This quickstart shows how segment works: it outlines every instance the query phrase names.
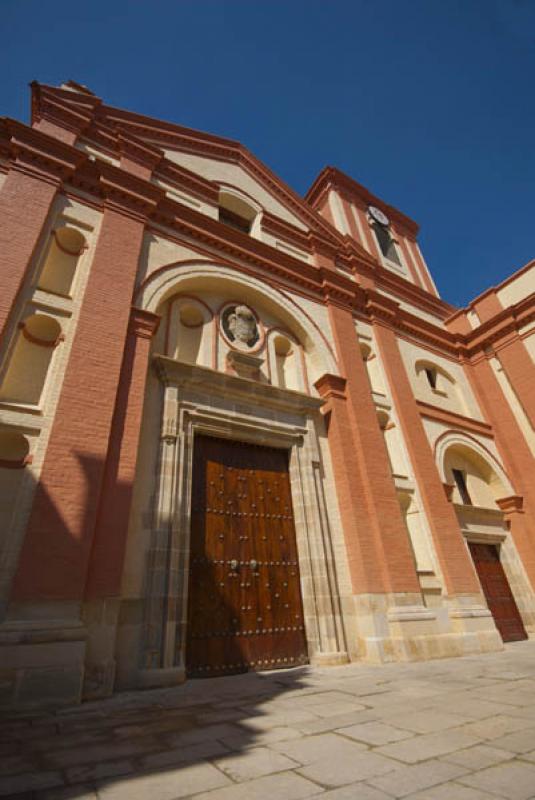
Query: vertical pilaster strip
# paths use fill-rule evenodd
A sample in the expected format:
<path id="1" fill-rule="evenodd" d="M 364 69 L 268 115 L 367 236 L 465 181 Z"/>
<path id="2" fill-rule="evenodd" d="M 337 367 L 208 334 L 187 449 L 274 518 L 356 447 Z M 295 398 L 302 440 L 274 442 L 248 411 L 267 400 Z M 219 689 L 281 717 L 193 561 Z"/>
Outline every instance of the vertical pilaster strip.
<path id="1" fill-rule="evenodd" d="M 533 486 L 533 476 L 535 469 L 535 460 L 510 406 L 494 374 L 487 357 L 483 356 L 469 366 L 467 373 L 486 417 L 493 427 L 497 446 L 508 474 L 512 480 L 516 491 L 524 497 L 523 508 L 519 509 L 512 504 L 505 504 L 503 509 L 510 521 L 512 535 L 532 585 L 535 590 L 535 525 L 531 521 L 535 512 L 535 490 Z"/>
<path id="2" fill-rule="evenodd" d="M 366 369 L 360 350 L 352 312 L 330 303 L 329 312 L 341 370 L 348 376 L 345 391 L 347 402 L 344 412 L 344 427 L 336 434 L 342 455 L 333 446 L 333 461 L 344 461 L 338 464 L 337 487 L 339 479 L 344 479 L 349 497 L 340 503 L 343 508 L 349 499 L 350 508 L 358 496 L 361 506 L 353 511 L 354 517 L 350 527 L 357 527 L 357 538 L 364 537 L 362 543 L 367 552 L 363 553 L 362 568 L 366 572 L 371 569 L 370 558 L 380 558 L 380 564 L 375 567 L 381 574 L 380 584 L 387 593 L 421 593 L 407 530 L 403 521 L 384 439 L 379 426 Z M 339 414 L 341 400 L 337 399 L 335 407 Z"/>
<path id="3" fill-rule="evenodd" d="M 13 587 L 13 600 L 19 602 L 42 600 L 80 600 L 83 594 L 105 465 L 130 313 L 130 306 L 144 230 L 143 220 L 108 207 L 104 211 L 101 229 L 88 281 L 41 474 Z"/>
<path id="4" fill-rule="evenodd" d="M 535 366 L 521 339 L 516 334 L 513 340 L 497 350 L 496 355 L 533 429 L 535 430 Z"/>
<path id="5" fill-rule="evenodd" d="M 370 308 L 376 338 L 407 447 L 421 495 L 428 521 L 432 531 L 436 550 L 445 582 L 447 593 L 452 596 L 462 594 L 480 595 L 480 588 L 474 568 L 465 545 L 453 507 L 448 501 L 418 409 L 399 349 L 394 330 L 382 322 L 379 315 Z"/>
<path id="6" fill-rule="evenodd" d="M 51 178 L 47 180 L 15 169 L 10 169 L 0 192 L 0 334 L 4 334 L 10 312 L 14 305 L 25 280 L 26 274 L 58 190 L 59 182 Z"/>
<path id="7" fill-rule="evenodd" d="M 151 338 L 158 328 L 160 317 L 142 309 L 132 308 L 112 424 L 97 523 L 93 544 L 86 588 L 86 599 L 115 597 L 119 595 L 125 553 L 131 502 L 135 476 Z"/>
<path id="8" fill-rule="evenodd" d="M 333 471 L 343 527 L 349 569 L 353 591 L 362 594 L 387 592 L 381 566 L 381 558 L 369 515 L 363 484 L 363 476 L 357 453 L 357 448 L 349 416 L 346 392 L 346 379 L 325 373 L 315 384 L 319 394 L 326 402 L 327 417 L 326 421 Z"/>

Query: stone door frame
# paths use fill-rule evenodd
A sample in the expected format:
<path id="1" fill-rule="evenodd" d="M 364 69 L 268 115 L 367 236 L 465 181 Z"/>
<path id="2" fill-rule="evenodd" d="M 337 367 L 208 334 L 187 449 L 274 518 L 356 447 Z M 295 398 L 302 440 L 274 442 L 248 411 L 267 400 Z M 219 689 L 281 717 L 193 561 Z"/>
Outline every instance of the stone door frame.
<path id="1" fill-rule="evenodd" d="M 167 685 L 185 680 L 185 655 L 188 595 L 192 478 L 195 434 L 200 434 L 289 450 L 289 473 L 293 505 L 307 645 L 311 663 L 340 664 L 348 660 L 340 603 L 315 422 L 324 401 L 299 392 L 292 391 L 155 355 L 153 361 L 163 389 L 159 462 L 156 479 L 155 507 L 151 546 L 147 561 L 145 632 L 143 638 L 142 679 L 143 685 Z"/>

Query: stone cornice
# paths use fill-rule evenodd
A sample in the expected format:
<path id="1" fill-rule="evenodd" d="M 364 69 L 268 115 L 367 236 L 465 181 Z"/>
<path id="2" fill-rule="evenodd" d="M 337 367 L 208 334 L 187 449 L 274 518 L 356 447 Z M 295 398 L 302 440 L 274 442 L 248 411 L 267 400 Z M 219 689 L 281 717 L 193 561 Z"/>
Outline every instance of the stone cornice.
<path id="1" fill-rule="evenodd" d="M 79 95 L 70 91 L 58 89 L 53 90 L 34 81 L 30 84 L 32 91 L 31 116 L 32 126 L 44 119 L 51 121 L 75 133 L 79 134 L 88 128 L 92 121 L 94 110 L 99 101 L 97 97 L 86 95 Z M 77 101 L 72 101 L 76 98 L 81 98 L 83 102 Z"/>
<path id="2" fill-rule="evenodd" d="M 217 205 L 219 200 L 219 189 L 216 183 L 206 179 L 187 169 L 167 159 L 162 159 L 158 165 L 154 173 L 155 177 L 175 188 L 179 191 L 183 191 L 196 197 L 212 205 Z"/>
<path id="3" fill-rule="evenodd" d="M 346 400 L 346 392 L 345 394 L 347 380 L 343 377 L 329 373 L 324 373 L 314 384 L 321 398 L 325 400 L 329 400 L 333 398 L 342 399 Z"/>
<path id="4" fill-rule="evenodd" d="M 489 437 L 493 436 L 492 426 L 485 422 L 464 416 L 455 412 L 449 411 L 427 403 L 420 400 L 415 400 L 421 416 L 436 421 L 447 424 L 449 427 L 467 430 L 471 432 Z"/>
<path id="5" fill-rule="evenodd" d="M 496 502 L 499 507 L 505 514 L 518 513 L 523 513 L 523 496 L 517 495 L 512 495 L 503 498 L 497 499 Z"/>
<path id="6" fill-rule="evenodd" d="M 9 118 L 0 118 L 0 150 L 9 163 L 10 168 L 32 174 L 45 180 L 52 180 L 57 183 L 68 180 L 87 159 L 87 155 L 66 144 L 48 135 Z"/>
<path id="7" fill-rule="evenodd" d="M 514 305 L 506 308 L 501 312 L 485 322 L 463 337 L 470 356 L 475 356 L 482 353 L 491 346 L 498 350 L 512 338 L 517 338 L 522 327 L 535 320 L 535 292 Z"/>
<path id="8" fill-rule="evenodd" d="M 451 312 L 451 306 L 380 266 L 346 236 L 339 235 L 327 222 L 318 223 L 319 214 L 311 210 L 308 218 L 314 222 L 314 230 L 304 233 L 294 226 L 266 213 L 265 223 L 268 230 L 316 256 L 318 264 L 306 262 L 247 235 L 168 197 L 162 188 L 125 170 L 98 159 L 93 160 L 83 151 L 39 130 L 10 119 L 1 119 L 0 124 L 0 152 L 8 169 L 20 170 L 53 183 L 68 193 L 101 208 L 109 205 L 121 213 L 132 215 L 146 223 L 172 230 L 179 238 L 184 235 L 242 262 L 259 267 L 279 280 L 318 299 L 352 309 L 355 315 L 391 326 L 398 334 L 415 340 L 459 360 L 478 358 L 490 347 L 499 348 L 535 317 L 535 295 L 530 296 L 468 333 L 454 333 L 401 308 L 395 300 L 368 289 L 364 292 L 358 282 L 359 276 L 365 276 L 377 287 L 444 320 Z M 171 138 L 189 137 L 192 152 L 200 141 L 217 149 L 227 148 L 235 163 L 257 164 L 255 158 L 236 143 L 157 122 L 151 127 L 149 120 L 103 107 L 100 100 L 92 95 L 41 87 L 34 90 L 34 97 L 40 97 L 36 114 L 48 100 L 67 105 L 84 122 L 92 113 L 93 121 L 84 130 L 84 135 L 100 135 L 102 145 L 116 153 L 124 152 L 153 167 L 157 163 L 157 176 L 213 204 L 218 196 L 218 185 L 160 157 L 159 147 L 149 144 L 135 133 L 157 130 Z M 350 270 L 357 281 L 333 268 L 337 263 Z M 275 181 L 259 165 L 259 179 Z M 277 178 L 279 192 L 284 188 Z M 300 200 L 300 214 L 305 213 Z"/>
<path id="9" fill-rule="evenodd" d="M 111 206 L 121 213 L 133 215 L 145 222 L 154 212 L 158 205 L 165 197 L 164 191 L 158 187 L 120 168 L 103 161 L 91 161 L 85 155 L 85 163 L 65 183 L 65 190 L 69 188 L 93 195 L 100 207 Z"/>
<path id="10" fill-rule="evenodd" d="M 185 363 L 156 353 L 153 357 L 153 363 L 160 380 L 166 385 L 194 387 L 201 391 L 222 396 L 227 400 L 234 399 L 254 405 L 302 413 L 313 413 L 323 406 L 323 400 L 297 391 L 279 388 L 269 384 L 221 372 L 205 367 Z"/>
<path id="11" fill-rule="evenodd" d="M 162 151 L 143 142 L 130 135 L 119 132 L 117 135 L 117 142 L 118 148 L 122 156 L 125 156 L 147 167 L 152 171 L 164 157 Z"/>
<path id="12" fill-rule="evenodd" d="M 285 207 L 328 239 L 338 241 L 337 232 L 304 200 L 287 186 L 246 148 L 238 142 L 151 118 L 103 104 L 101 100 L 93 95 L 42 85 L 35 83 L 32 87 L 33 91 L 32 106 L 32 119 L 37 120 L 43 115 L 43 105 L 47 102 L 51 119 L 57 113 L 57 122 L 61 124 L 69 106 L 76 109 L 75 113 L 85 116 L 88 112 L 92 117 L 91 128 L 102 126 L 128 133 L 146 143 L 150 142 L 161 148 L 176 149 L 219 160 L 236 163 L 267 187 Z M 97 135 L 93 129 L 93 138 Z"/>
<path id="13" fill-rule="evenodd" d="M 310 235 L 291 224 L 275 216 L 264 210 L 262 213 L 261 222 L 262 230 L 275 237 L 282 239 L 290 244 L 307 252 L 312 252 L 312 248 Z"/>
<path id="14" fill-rule="evenodd" d="M 133 306 L 130 313 L 129 328 L 129 332 L 136 337 L 142 338 L 151 339 L 157 331 L 161 320 L 160 316 L 144 309 Z"/>

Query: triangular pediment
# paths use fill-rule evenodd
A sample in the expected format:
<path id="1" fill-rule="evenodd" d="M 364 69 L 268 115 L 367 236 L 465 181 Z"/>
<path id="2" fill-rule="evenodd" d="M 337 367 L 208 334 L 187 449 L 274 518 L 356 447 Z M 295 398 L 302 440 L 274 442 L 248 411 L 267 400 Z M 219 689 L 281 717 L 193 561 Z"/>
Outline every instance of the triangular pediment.
<path id="1" fill-rule="evenodd" d="M 240 191 L 264 209 L 269 217 L 274 217 L 305 235 L 311 232 L 334 243 L 339 239 L 332 227 L 303 199 L 239 142 L 106 105 L 85 87 L 70 80 L 60 88 L 33 84 L 32 117 L 54 113 L 59 117 L 72 114 L 72 124 L 78 124 L 81 139 L 101 144 L 110 157 L 117 146 L 116 156 L 120 156 L 120 143 L 116 143 L 117 137 L 127 137 L 129 143 L 147 148 L 158 162 L 158 168 L 170 172 L 175 166 L 185 174 L 196 175 L 204 182 L 212 185 L 214 190 L 227 186 Z"/>

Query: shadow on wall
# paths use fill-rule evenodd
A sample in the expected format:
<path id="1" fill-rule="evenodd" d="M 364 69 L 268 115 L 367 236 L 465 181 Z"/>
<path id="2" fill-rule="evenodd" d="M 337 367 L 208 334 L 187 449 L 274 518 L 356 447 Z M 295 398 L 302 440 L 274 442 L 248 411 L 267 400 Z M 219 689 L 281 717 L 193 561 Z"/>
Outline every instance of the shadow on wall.
<path id="1" fill-rule="evenodd" d="M 96 598 L 119 597 L 123 543 L 112 514 L 106 518 L 106 527 L 99 522 L 99 494 L 102 503 L 108 497 L 118 510 L 129 503 L 133 485 L 118 480 L 112 461 L 105 470 L 103 459 L 75 452 L 71 459 L 68 482 L 65 473 L 56 476 L 56 484 L 35 481 L 28 462 L 28 444 L 20 434 L 1 431 L 0 442 L 5 459 L 0 460 L 0 518 L 4 534 L 0 547 L 2 603 L 1 620 L 10 625 L 10 633 L 0 641 L 1 686 L 0 707 L 6 710 L 15 706 L 28 708 L 61 706 L 79 701 L 82 681 L 95 682 L 86 662 L 91 643 L 81 623 L 83 603 Z M 99 493 L 104 485 L 108 485 L 108 495 Z"/>

